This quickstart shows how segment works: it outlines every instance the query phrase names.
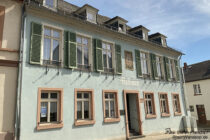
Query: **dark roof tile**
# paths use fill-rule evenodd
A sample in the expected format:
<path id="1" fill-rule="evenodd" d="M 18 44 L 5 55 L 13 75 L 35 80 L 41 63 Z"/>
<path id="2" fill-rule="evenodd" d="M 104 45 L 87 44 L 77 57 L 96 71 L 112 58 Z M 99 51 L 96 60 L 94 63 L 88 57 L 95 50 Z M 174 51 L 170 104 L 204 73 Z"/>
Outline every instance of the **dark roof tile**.
<path id="1" fill-rule="evenodd" d="M 199 80 L 210 79 L 210 60 L 208 60 L 206 61 L 190 65 L 186 66 L 188 67 L 184 69 L 185 81 L 188 82 L 197 81 Z"/>

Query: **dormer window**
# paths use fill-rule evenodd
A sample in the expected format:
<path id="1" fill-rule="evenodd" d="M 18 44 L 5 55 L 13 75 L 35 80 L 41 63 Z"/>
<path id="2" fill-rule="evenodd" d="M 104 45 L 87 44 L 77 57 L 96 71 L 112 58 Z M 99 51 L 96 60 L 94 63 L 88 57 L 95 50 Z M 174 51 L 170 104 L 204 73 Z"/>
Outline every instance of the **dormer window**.
<path id="1" fill-rule="evenodd" d="M 96 23 L 96 14 L 93 12 L 87 11 L 87 21 L 94 23 Z"/>
<path id="2" fill-rule="evenodd" d="M 163 47 L 167 47 L 166 39 L 167 37 L 162 34 L 158 33 L 157 33 L 150 35 L 149 38 L 152 42 L 156 43 L 163 46 Z"/>
<path id="3" fill-rule="evenodd" d="M 138 38 L 148 41 L 148 32 L 151 30 L 149 30 L 143 26 L 142 25 L 138 25 L 140 26 L 137 26 L 133 28 L 129 29 L 129 33 L 132 35 L 133 35 Z"/>
<path id="4" fill-rule="evenodd" d="M 107 27 L 113 29 L 111 30 L 115 30 L 122 33 L 126 33 L 126 25 L 127 21 L 124 19 L 120 17 L 117 16 L 105 22 L 105 24 Z"/>
<path id="5" fill-rule="evenodd" d="M 44 6 L 51 9 L 55 9 L 57 6 L 57 0 L 44 0 L 43 3 Z"/>
<path id="6" fill-rule="evenodd" d="M 80 8 L 76 11 L 75 12 L 76 15 L 80 15 L 78 16 L 81 17 L 83 19 L 87 20 L 88 22 L 95 23 L 96 25 L 97 21 L 97 19 L 96 21 L 97 17 L 98 9 L 95 8 L 87 4 L 85 5 L 84 6 Z"/>

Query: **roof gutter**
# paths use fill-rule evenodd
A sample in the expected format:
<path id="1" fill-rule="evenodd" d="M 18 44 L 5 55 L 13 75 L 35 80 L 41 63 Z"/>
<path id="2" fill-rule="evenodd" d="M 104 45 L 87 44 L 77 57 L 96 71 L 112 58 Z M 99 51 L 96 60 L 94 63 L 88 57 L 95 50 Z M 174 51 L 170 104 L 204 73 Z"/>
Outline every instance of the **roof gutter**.
<path id="1" fill-rule="evenodd" d="M 17 85 L 16 103 L 16 107 L 15 122 L 15 140 L 19 140 L 20 138 L 20 132 L 21 116 L 21 100 L 22 84 L 22 77 L 23 65 L 22 61 L 23 63 L 23 49 L 24 39 L 25 23 L 26 22 L 25 17 L 26 19 L 25 10 L 25 4 L 23 0 L 22 10 L 21 23 L 20 41 L 19 58 L 18 74 Z"/>

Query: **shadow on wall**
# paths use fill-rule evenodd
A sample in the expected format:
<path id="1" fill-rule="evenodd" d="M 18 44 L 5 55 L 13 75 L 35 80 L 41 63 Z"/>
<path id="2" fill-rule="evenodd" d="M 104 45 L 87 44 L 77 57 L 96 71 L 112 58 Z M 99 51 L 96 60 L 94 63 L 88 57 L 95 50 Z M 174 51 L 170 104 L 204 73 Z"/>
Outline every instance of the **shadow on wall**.
<path id="1" fill-rule="evenodd" d="M 13 137 L 15 120 L 15 110 L 16 98 L 17 80 L 17 68 L 13 67 L 1 67 L 0 72 L 0 82 L 1 80 L 0 87 L 0 97 L 3 99 L 0 105 L 2 108 L 1 112 L 2 114 L 2 118 L 0 118 L 1 123 L 2 123 L 0 127 L 0 132 L 9 132 L 3 136 L 6 140 L 10 140 Z"/>

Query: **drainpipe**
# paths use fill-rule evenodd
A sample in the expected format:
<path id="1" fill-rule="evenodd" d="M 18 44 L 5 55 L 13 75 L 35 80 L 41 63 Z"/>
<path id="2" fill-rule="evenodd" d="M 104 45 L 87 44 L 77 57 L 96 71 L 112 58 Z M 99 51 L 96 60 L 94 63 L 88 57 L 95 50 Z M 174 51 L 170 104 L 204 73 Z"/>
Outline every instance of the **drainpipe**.
<path id="1" fill-rule="evenodd" d="M 191 116 L 190 112 L 189 111 L 189 107 L 188 100 L 186 95 L 187 91 L 186 93 L 185 79 L 183 68 L 182 66 L 181 69 L 181 73 L 182 73 L 181 77 L 182 81 L 181 79 L 182 83 L 181 81 L 182 92 L 184 96 L 183 95 L 184 99 L 185 105 L 184 103 L 185 107 L 185 115 L 187 116 Z M 180 62 L 182 55 L 180 55 L 181 56 L 178 58 Z"/>
<path id="2" fill-rule="evenodd" d="M 16 106 L 15 123 L 15 138 L 13 139 L 18 140 L 19 140 L 20 136 L 20 132 L 21 116 L 21 100 L 22 84 L 22 78 L 23 62 L 23 53 L 24 37 L 25 21 L 25 16 L 26 18 L 25 11 L 25 0 L 23 2 L 22 8 L 21 23 L 20 41 L 19 55 L 19 59 L 18 74 L 17 85 L 16 102 Z"/>

